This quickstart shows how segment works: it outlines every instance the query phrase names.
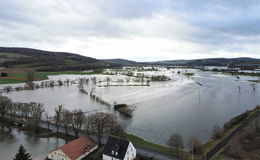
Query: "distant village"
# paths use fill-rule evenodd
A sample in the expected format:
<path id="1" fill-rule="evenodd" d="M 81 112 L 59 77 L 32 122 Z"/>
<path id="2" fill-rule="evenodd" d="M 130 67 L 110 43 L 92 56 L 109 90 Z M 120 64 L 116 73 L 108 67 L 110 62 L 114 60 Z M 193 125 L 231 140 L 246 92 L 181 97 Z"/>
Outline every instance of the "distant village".
<path id="1" fill-rule="evenodd" d="M 226 65 L 228 66 L 193 66 L 192 68 L 196 69 L 200 69 L 206 71 L 220 71 L 225 72 L 225 71 L 229 72 L 233 72 L 248 73 L 260 73 L 260 65 L 258 64 L 247 65 L 249 64 L 245 65 L 241 65 L 235 66 L 234 65 L 230 66 Z"/>

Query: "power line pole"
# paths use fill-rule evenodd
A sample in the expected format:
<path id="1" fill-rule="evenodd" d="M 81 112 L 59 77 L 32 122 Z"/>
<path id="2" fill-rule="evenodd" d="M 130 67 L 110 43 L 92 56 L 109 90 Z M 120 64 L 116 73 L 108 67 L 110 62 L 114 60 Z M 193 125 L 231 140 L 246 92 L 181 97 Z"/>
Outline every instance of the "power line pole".
<path id="1" fill-rule="evenodd" d="M 192 140 L 192 160 L 193 160 L 193 138 Z"/>

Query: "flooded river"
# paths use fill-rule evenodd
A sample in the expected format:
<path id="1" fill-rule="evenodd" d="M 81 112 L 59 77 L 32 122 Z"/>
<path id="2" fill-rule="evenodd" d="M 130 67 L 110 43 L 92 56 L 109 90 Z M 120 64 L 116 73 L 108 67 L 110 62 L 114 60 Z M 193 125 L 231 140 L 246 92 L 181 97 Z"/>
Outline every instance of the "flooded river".
<path id="1" fill-rule="evenodd" d="M 32 155 L 33 160 L 44 160 L 44 159 L 48 153 L 49 152 L 58 147 L 66 143 L 65 142 L 65 141 L 61 139 L 53 138 L 41 138 L 37 137 L 33 134 L 32 133 L 18 130 L 19 129 L 12 128 L 10 132 L 5 131 L 5 134 L 2 129 L 1 131 L 0 140 L 0 159 L 3 160 L 12 160 L 12 159 L 15 155 L 20 145 L 22 145 L 26 148 L 27 152 L 31 153 Z M 2 128 L 1 125 L 0 123 L 0 128 Z"/>
<path id="2" fill-rule="evenodd" d="M 150 87 L 145 86 L 141 87 L 103 87 L 96 89 L 96 94 L 112 104 L 115 102 L 120 103 L 127 103 L 135 106 L 134 114 L 132 119 L 126 119 L 119 116 L 121 120 L 127 127 L 127 132 L 131 133 L 153 142 L 165 145 L 169 137 L 173 133 L 178 133 L 182 135 L 185 141 L 191 136 L 198 136 L 201 140 L 206 141 L 210 136 L 213 125 L 222 125 L 233 117 L 245 111 L 253 108 L 260 103 L 260 87 L 253 91 L 251 84 L 248 80 L 258 79 L 254 77 L 241 77 L 238 80 L 236 77 L 212 72 L 204 72 L 196 70 L 190 70 L 187 72 L 193 72 L 197 75 L 192 78 L 188 78 L 183 75 L 170 72 L 166 73 L 170 76 L 172 80 L 164 82 L 152 82 Z M 63 104 L 68 109 L 80 108 L 85 111 L 101 110 L 110 111 L 109 108 L 91 100 L 88 96 L 80 93 L 77 86 L 65 86 L 35 90 L 33 91 L 16 91 L 3 94 L 9 97 L 14 101 L 21 102 L 27 102 L 34 101 L 44 103 L 46 109 L 49 113 L 53 113 L 56 106 Z M 60 75 L 48 77 L 55 80 L 68 78 L 73 79 L 80 77 L 92 77 L 95 75 Z M 203 85 L 203 86 L 198 85 L 195 81 Z M 0 142 L 0 147 L 4 146 Z M 0 150 L 2 153 L 2 147 Z"/>

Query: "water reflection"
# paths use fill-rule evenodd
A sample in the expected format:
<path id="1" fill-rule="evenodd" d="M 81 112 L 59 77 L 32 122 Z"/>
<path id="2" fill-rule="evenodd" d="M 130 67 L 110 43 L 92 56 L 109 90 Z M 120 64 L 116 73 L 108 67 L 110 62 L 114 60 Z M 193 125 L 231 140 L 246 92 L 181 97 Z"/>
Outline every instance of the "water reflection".
<path id="1" fill-rule="evenodd" d="M 33 160 L 43 160 L 46 156 L 48 152 L 66 143 L 65 142 L 65 141 L 61 139 L 55 138 L 40 138 L 38 137 L 33 133 L 25 131 L 22 131 L 16 128 L 9 128 L 4 125 L 0 123 L 0 153 L 1 157 L 0 159 L 7 160 L 12 159 L 14 156 L 19 146 L 22 145 L 26 148 L 28 152 L 32 154 Z"/>
<path id="2" fill-rule="evenodd" d="M 96 95 L 102 95 L 102 99 L 113 104 L 115 101 L 119 103 L 125 103 L 136 106 L 132 119 L 127 119 L 121 116 L 118 116 L 127 127 L 127 131 L 142 137 L 153 142 L 165 144 L 171 134 L 176 132 L 182 135 L 185 140 L 192 136 L 198 136 L 204 141 L 210 137 L 210 132 L 213 125 L 222 125 L 233 117 L 245 111 L 253 108 L 260 103 L 260 89 L 253 90 L 251 84 L 248 80 L 253 80 L 258 78 L 252 77 L 241 76 L 239 80 L 235 77 L 211 72 L 204 72 L 196 70 L 191 70 L 191 72 L 195 72 L 196 76 L 192 79 L 187 78 L 181 74 L 170 74 L 172 81 L 162 82 L 152 82 L 151 87 L 106 87 L 96 88 Z M 80 108 L 84 111 L 101 110 L 109 110 L 107 107 L 93 101 L 87 96 L 80 93 L 77 86 L 68 86 L 64 87 L 60 87 L 40 89 L 33 91 L 25 91 L 5 93 L 4 95 L 10 97 L 13 101 L 22 102 L 27 102 L 34 101 L 44 103 L 46 109 L 49 113 L 53 113 L 56 106 L 63 104 L 68 109 Z M 49 77 L 54 80 L 63 79 L 75 79 L 81 77 L 89 78 L 94 76 L 105 77 L 100 75 L 60 75 Z M 202 84 L 203 86 L 198 85 L 194 80 Z"/>
<path id="3" fill-rule="evenodd" d="M 0 142 L 1 142 L 7 139 L 11 139 L 15 136 L 12 134 L 12 128 L 0 123 Z"/>

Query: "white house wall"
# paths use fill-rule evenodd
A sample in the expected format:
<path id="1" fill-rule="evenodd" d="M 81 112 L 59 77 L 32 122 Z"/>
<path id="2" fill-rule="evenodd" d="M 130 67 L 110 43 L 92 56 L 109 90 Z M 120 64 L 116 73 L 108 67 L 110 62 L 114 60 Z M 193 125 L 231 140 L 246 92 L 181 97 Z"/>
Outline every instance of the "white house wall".
<path id="1" fill-rule="evenodd" d="M 103 160 L 120 160 L 106 155 L 104 153 L 103 156 Z"/>
<path id="2" fill-rule="evenodd" d="M 127 149 L 124 159 L 125 160 L 134 160 L 136 157 L 136 150 L 132 143 L 130 142 Z"/>

